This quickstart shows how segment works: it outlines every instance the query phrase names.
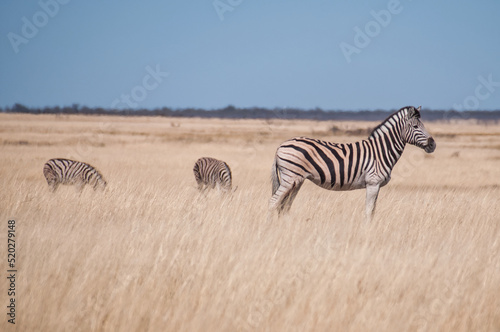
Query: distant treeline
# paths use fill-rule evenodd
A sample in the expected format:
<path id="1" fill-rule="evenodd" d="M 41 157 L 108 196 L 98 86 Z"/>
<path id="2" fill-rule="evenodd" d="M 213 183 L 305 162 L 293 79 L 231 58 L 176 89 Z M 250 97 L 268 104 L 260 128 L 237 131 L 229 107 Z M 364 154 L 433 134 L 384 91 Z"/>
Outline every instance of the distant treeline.
<path id="1" fill-rule="evenodd" d="M 311 109 L 285 108 L 274 108 L 274 109 L 255 107 L 247 108 L 241 108 L 230 106 L 223 108 L 209 110 L 196 108 L 190 108 L 174 109 L 166 107 L 154 109 L 115 109 L 91 108 L 75 104 L 71 106 L 63 107 L 57 107 L 31 108 L 20 104 L 16 104 L 12 107 L 0 108 L 0 112 L 9 113 L 52 114 L 72 114 L 95 115 L 140 116 L 188 117 L 211 118 L 244 119 L 298 119 L 321 120 L 344 120 L 367 121 L 381 121 L 397 110 L 377 110 L 371 111 L 367 110 L 357 111 L 333 110 L 325 110 L 318 108 Z M 443 110 L 436 110 L 422 109 L 422 116 L 426 121 L 430 121 L 460 119 L 474 119 L 482 121 L 493 121 L 496 123 L 500 118 L 500 110 L 490 111 L 465 111 Z"/>

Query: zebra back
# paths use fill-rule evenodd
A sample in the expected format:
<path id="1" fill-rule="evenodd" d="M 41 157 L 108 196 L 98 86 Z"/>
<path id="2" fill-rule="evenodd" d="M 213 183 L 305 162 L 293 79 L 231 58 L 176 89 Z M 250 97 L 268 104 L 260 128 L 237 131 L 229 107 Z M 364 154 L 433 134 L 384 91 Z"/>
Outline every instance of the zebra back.
<path id="1" fill-rule="evenodd" d="M 194 166 L 193 170 L 195 178 L 198 184 L 198 188 L 202 190 L 204 186 L 215 188 L 216 185 L 220 185 L 224 190 L 230 190 L 232 186 L 232 176 L 230 168 L 224 161 L 218 160 L 214 158 L 206 157 L 198 159 Z"/>
<path id="2" fill-rule="evenodd" d="M 62 158 L 56 158 L 48 161 L 45 163 L 43 170 L 44 175 L 50 187 L 55 190 L 59 184 L 77 184 L 82 187 L 86 184 L 91 185 L 95 190 L 97 187 L 106 188 L 107 183 L 102 175 L 92 166 L 86 163 Z"/>

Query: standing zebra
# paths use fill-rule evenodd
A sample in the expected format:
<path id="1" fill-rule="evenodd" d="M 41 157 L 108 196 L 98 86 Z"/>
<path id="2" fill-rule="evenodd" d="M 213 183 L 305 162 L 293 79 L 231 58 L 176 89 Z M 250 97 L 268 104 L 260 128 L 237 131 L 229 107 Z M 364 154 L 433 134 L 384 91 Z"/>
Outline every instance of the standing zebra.
<path id="1" fill-rule="evenodd" d="M 80 191 L 81 191 L 86 183 L 94 187 L 94 191 L 98 187 L 104 189 L 107 184 L 103 177 L 95 168 L 88 164 L 82 162 L 65 159 L 50 159 L 44 166 L 43 173 L 52 192 L 54 192 L 60 184 L 77 185 Z"/>
<path id="2" fill-rule="evenodd" d="M 212 158 L 206 157 L 198 159 L 193 168 L 194 175 L 200 191 L 203 191 L 208 188 L 215 188 L 216 186 L 226 192 L 230 191 L 232 186 L 232 180 L 231 171 L 229 167 L 225 162 Z"/>
<path id="3" fill-rule="evenodd" d="M 270 200 L 270 209 L 276 209 L 280 212 L 289 210 L 293 201 L 306 178 L 322 188 L 335 191 L 350 190 L 366 188 L 366 217 L 369 222 L 373 215 L 380 187 L 389 183 L 391 171 L 403 152 L 406 143 L 414 145 L 423 149 L 428 153 L 432 153 L 436 147 L 435 141 L 426 130 L 420 119 L 420 107 L 416 108 L 409 106 L 400 109 L 376 127 L 368 138 L 359 142 L 343 144 L 302 137 L 293 138 L 283 143 L 278 147 L 272 168 L 272 196 Z"/>

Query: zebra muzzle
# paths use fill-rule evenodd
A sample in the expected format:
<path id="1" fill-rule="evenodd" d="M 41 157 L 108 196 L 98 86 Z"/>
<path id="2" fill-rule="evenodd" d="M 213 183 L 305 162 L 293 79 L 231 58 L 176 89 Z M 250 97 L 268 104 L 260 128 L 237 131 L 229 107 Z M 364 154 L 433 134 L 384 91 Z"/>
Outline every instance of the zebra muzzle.
<path id="1" fill-rule="evenodd" d="M 429 137 L 427 141 L 427 144 L 424 149 L 426 151 L 424 152 L 430 153 L 434 152 L 435 148 L 436 150 L 436 145 L 435 140 L 431 137 Z"/>

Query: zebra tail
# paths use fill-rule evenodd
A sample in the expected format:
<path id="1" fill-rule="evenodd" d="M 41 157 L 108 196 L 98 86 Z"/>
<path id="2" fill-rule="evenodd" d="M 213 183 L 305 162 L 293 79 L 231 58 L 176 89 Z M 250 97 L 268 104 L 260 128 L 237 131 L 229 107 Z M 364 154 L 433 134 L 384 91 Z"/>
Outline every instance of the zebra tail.
<path id="1" fill-rule="evenodd" d="M 274 195 L 277 191 L 280 185 L 280 178 L 279 171 L 277 165 L 277 157 L 275 157 L 272 167 L 271 173 L 272 189 L 272 195 Z"/>

